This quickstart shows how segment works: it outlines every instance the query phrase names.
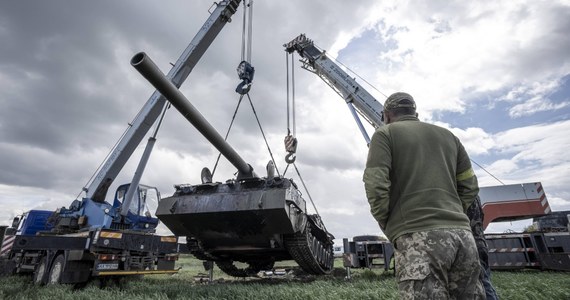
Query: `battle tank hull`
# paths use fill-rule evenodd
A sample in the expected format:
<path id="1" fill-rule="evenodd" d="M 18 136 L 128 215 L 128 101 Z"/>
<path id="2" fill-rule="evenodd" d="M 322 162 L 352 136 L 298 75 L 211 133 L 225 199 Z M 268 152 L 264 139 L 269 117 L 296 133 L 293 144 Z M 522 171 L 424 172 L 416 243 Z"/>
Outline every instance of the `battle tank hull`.
<path id="1" fill-rule="evenodd" d="M 306 214 L 306 204 L 294 182 L 289 179 L 277 177 L 268 180 L 264 178 L 252 178 L 240 180 L 231 180 L 225 183 L 209 183 L 198 185 L 179 185 L 174 195 L 161 200 L 157 212 L 157 217 L 176 235 L 186 236 L 190 252 L 201 260 L 215 261 L 222 270 L 233 276 L 246 276 L 253 275 L 261 270 L 270 269 L 275 261 L 294 260 L 309 274 L 327 274 L 333 269 L 333 236 L 327 232 L 318 216 Z M 233 265 L 233 261 L 246 262 L 249 266 L 244 269 L 239 269 Z"/>

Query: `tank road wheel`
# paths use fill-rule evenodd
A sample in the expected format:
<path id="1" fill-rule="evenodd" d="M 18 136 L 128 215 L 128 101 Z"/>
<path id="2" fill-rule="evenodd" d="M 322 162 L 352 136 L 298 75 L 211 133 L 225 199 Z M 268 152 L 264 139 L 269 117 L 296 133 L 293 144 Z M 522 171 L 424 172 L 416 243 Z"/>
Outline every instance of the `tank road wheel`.
<path id="1" fill-rule="evenodd" d="M 61 279 L 63 272 L 65 260 L 64 256 L 61 254 L 56 257 L 51 267 L 48 279 L 48 284 L 57 284 L 61 283 Z"/>
<path id="2" fill-rule="evenodd" d="M 229 260 L 225 260 L 223 261 L 216 261 L 216 265 L 225 273 L 231 276 L 236 277 L 250 277 L 257 276 L 257 273 L 264 270 L 272 269 L 274 264 L 274 260 L 248 262 L 246 268 L 240 268 L 236 267 L 233 261 Z"/>
<path id="3" fill-rule="evenodd" d="M 48 258 L 46 257 L 42 257 L 41 260 L 40 264 L 37 266 L 33 276 L 33 283 L 37 285 L 41 285 L 45 284 L 45 276 L 47 272 L 48 264 L 47 262 Z"/>
<path id="4" fill-rule="evenodd" d="M 316 236 L 311 233 L 311 226 L 314 226 L 308 221 L 307 225 L 303 231 L 295 233 L 286 237 L 285 242 L 285 246 L 292 257 L 303 270 L 308 273 L 314 275 L 323 275 L 330 274 L 334 267 L 334 257 L 332 241 L 325 240 L 321 240 Z"/>

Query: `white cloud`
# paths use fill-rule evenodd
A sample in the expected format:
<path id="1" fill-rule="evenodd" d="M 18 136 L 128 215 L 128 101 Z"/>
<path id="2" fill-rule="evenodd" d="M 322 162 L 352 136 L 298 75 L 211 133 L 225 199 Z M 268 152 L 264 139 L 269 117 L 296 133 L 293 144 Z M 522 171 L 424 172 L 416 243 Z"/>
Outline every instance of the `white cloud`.
<path id="1" fill-rule="evenodd" d="M 552 211 L 561 211 L 570 210 L 570 201 L 566 200 L 570 197 L 569 192 L 562 193 L 561 198 L 555 195 L 551 195 L 547 194 L 548 200 Z"/>
<path id="2" fill-rule="evenodd" d="M 569 163 L 570 159 L 566 154 L 567 150 L 570 145 L 570 138 L 567 133 L 570 132 L 570 121 L 561 121 L 556 123 L 546 124 L 542 124 L 511 129 L 495 135 L 495 148 L 500 151 L 507 152 L 517 151 L 518 152 L 514 157 L 514 161 L 519 162 L 538 160 L 542 166 L 549 167 L 562 164 Z"/>
<path id="3" fill-rule="evenodd" d="M 491 158 L 492 162 L 484 166 L 484 171 L 474 165 L 481 186 L 494 186 L 502 183 L 509 184 L 541 181 L 552 204 L 553 210 L 561 210 L 570 208 L 570 194 L 565 192 L 570 183 L 570 159 L 566 153 L 570 146 L 570 138 L 568 134 L 570 130 L 570 120 L 551 123 L 545 123 L 510 129 L 496 133 L 489 133 L 480 128 L 468 128 L 464 130 L 459 128 L 450 128 L 449 124 L 436 121 L 437 125 L 450 129 L 461 140 L 472 159 L 479 160 L 479 158 L 487 160 Z M 497 182 L 497 178 L 502 182 Z"/>
<path id="4" fill-rule="evenodd" d="M 544 181 L 546 188 L 551 187 L 555 189 L 561 189 L 570 184 L 570 160 L 565 153 L 570 146 L 570 139 L 567 134 L 570 130 L 570 121 L 562 121 L 550 124 L 546 123 L 516 128 L 493 134 L 486 133 L 479 129 L 474 131 L 480 133 L 479 135 L 463 137 L 467 141 L 465 145 L 468 152 L 475 156 L 479 156 L 487 159 L 494 154 L 505 158 L 497 158 L 485 168 L 499 178 L 504 178 L 507 182 Z M 462 130 L 452 129 L 461 138 Z M 478 151 L 481 147 L 488 151 Z"/>
<path id="5" fill-rule="evenodd" d="M 33 188 L 24 187 L 0 184 L 0 213 L 0 225 L 11 225 L 12 219 L 17 216 L 31 209 L 48 210 L 54 210 L 59 207 L 68 205 L 75 195 L 73 195 L 58 192 L 51 189 Z"/>
<path id="6" fill-rule="evenodd" d="M 488 153 L 491 148 L 495 145 L 492 135 L 486 132 L 481 128 L 474 128 L 472 127 L 464 129 L 453 127 L 446 123 L 436 121 L 434 124 L 448 129 L 456 136 L 460 139 L 465 148 L 470 155 L 477 155 L 484 154 Z"/>
<path id="7" fill-rule="evenodd" d="M 560 89 L 561 82 L 561 78 L 557 78 L 553 80 L 546 80 L 542 82 L 534 82 L 527 84 L 522 84 L 513 88 L 505 95 L 498 99 L 516 104 L 509 109 L 509 115 L 514 118 L 528 116 L 537 112 L 561 109 L 570 105 L 570 101 L 566 100 L 559 103 L 555 103 L 550 99 L 550 95 Z"/>
<path id="8" fill-rule="evenodd" d="M 461 112 L 465 110 L 465 102 L 469 100 L 469 93 L 481 93 L 507 90 L 507 94 L 518 87 L 535 85 L 548 86 L 552 79 L 544 81 L 545 77 L 557 79 L 570 73 L 570 57 L 562 53 L 570 44 L 570 36 L 562 34 L 569 28 L 570 7 L 567 2 L 555 2 L 543 3 L 527 1 L 503 2 L 486 1 L 470 2 L 420 3 L 416 1 L 388 2 L 376 2 L 370 13 L 377 21 L 375 28 L 387 45 L 386 49 L 370 49 L 370 59 L 376 58 L 389 68 L 377 70 L 376 82 L 387 91 L 405 90 L 411 92 L 426 111 L 443 110 Z M 519 116 L 538 111 L 558 109 L 568 104 L 553 104 L 546 100 L 539 100 L 548 94 L 532 88 L 535 98 L 533 110 L 522 105 L 512 108 L 511 116 Z M 359 31 L 368 30 L 370 23 L 365 21 Z"/>

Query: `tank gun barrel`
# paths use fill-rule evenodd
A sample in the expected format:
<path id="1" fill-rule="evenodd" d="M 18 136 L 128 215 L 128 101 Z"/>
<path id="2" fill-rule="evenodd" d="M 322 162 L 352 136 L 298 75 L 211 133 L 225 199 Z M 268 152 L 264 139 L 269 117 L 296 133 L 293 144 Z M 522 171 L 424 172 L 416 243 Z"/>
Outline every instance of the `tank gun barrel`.
<path id="1" fill-rule="evenodd" d="M 223 138 L 204 117 L 176 87 L 171 81 L 169 81 L 147 54 L 143 52 L 141 52 L 134 55 L 130 62 L 132 66 L 160 92 L 188 121 L 217 149 L 238 169 L 238 178 L 253 177 L 253 168 L 240 157 L 240 156 Z"/>

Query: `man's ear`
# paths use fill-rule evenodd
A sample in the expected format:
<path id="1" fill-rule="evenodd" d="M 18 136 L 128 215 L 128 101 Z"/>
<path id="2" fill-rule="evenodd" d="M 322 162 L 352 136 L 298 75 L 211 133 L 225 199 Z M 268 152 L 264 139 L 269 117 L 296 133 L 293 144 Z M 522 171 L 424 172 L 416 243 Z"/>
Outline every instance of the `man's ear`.
<path id="1" fill-rule="evenodd" d="M 391 117 L 391 113 L 387 111 L 385 111 L 384 114 L 384 122 L 386 125 L 391 123 L 392 119 Z"/>

